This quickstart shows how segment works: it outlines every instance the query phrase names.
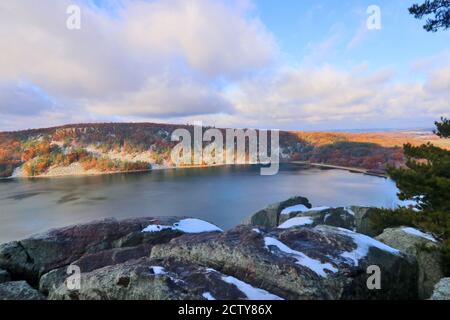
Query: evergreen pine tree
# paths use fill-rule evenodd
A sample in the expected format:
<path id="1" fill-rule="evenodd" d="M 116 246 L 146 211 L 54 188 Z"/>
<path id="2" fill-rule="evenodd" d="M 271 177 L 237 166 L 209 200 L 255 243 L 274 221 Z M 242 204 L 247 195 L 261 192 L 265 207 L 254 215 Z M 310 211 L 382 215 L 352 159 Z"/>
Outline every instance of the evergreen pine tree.
<path id="1" fill-rule="evenodd" d="M 380 232 L 385 228 L 406 225 L 413 226 L 433 233 L 443 241 L 442 249 L 443 257 L 443 269 L 447 276 L 450 276 L 450 151 L 439 148 L 429 143 L 418 147 L 408 144 L 404 146 L 404 153 L 407 159 L 405 168 L 389 168 L 388 173 L 395 182 L 400 191 L 399 198 L 403 200 L 413 199 L 418 202 L 416 210 L 402 208 L 394 210 L 380 210 L 379 214 L 372 219 Z M 436 122 L 436 134 L 442 138 L 449 138 L 449 120 L 442 118 L 441 122 Z"/>
<path id="2" fill-rule="evenodd" d="M 415 18 L 421 19 L 425 16 L 433 16 L 427 19 L 424 29 L 427 31 L 435 32 L 441 29 L 445 30 L 450 28 L 450 0 L 426 0 L 422 5 L 415 4 L 409 8 L 409 12 L 414 15 Z"/>

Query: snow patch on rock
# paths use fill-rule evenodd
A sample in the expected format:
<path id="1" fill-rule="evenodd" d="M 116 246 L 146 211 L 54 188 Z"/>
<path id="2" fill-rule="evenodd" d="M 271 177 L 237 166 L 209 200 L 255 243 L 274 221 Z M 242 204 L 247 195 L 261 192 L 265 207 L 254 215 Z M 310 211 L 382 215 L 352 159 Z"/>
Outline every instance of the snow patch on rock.
<path id="1" fill-rule="evenodd" d="M 354 266 L 358 266 L 360 260 L 366 257 L 371 247 L 374 247 L 379 249 L 396 255 L 400 255 L 400 251 L 389 246 L 379 241 L 368 236 L 351 231 L 346 229 L 340 228 L 333 228 L 340 234 L 345 235 L 351 238 L 356 245 L 356 247 L 354 250 L 345 252 L 340 256 L 351 261 Z M 316 229 L 321 230 L 324 226 L 320 226 Z"/>
<path id="2" fill-rule="evenodd" d="M 286 221 L 282 224 L 277 227 L 280 229 L 288 229 L 293 227 L 300 226 L 310 225 L 314 223 L 314 220 L 311 218 L 313 217 L 296 217 Z"/>
<path id="3" fill-rule="evenodd" d="M 406 227 L 402 228 L 402 231 L 408 234 L 419 237 L 429 240 L 433 242 L 437 242 L 437 241 L 431 234 L 427 233 L 425 233 L 417 229 L 410 227 Z"/>
<path id="4" fill-rule="evenodd" d="M 210 292 L 206 292 L 201 295 L 205 298 L 205 299 L 213 301 L 214 300 L 216 300 L 212 295 Z"/>
<path id="5" fill-rule="evenodd" d="M 326 206 L 312 208 L 310 209 L 305 206 L 305 205 L 300 204 L 298 205 L 292 206 L 284 209 L 281 211 L 281 215 L 288 215 L 292 213 L 303 212 L 301 213 L 308 212 L 317 211 L 321 211 L 326 210 L 331 208 L 327 207 L 324 207 Z"/>
<path id="6" fill-rule="evenodd" d="M 165 268 L 160 266 L 151 266 L 150 268 L 156 276 L 157 275 L 165 275 L 168 273 L 165 270 Z"/>
<path id="7" fill-rule="evenodd" d="M 238 289 L 246 295 L 249 300 L 283 300 L 282 298 L 273 294 L 272 294 L 265 290 L 251 286 L 251 285 L 231 276 L 224 276 L 223 275 L 222 280 L 230 284 L 231 284 L 235 285 Z"/>
<path id="8" fill-rule="evenodd" d="M 150 233 L 159 232 L 166 230 L 170 230 L 179 231 L 185 233 L 192 233 L 215 232 L 222 232 L 223 230 L 216 226 L 208 222 L 198 219 L 194 219 L 190 218 L 188 219 L 184 219 L 179 221 L 175 223 L 171 226 L 159 225 L 152 224 L 143 229 L 142 232 L 146 232 Z"/>
<path id="9" fill-rule="evenodd" d="M 313 271 L 320 276 L 325 277 L 327 276 L 326 270 L 330 271 L 334 273 L 338 271 L 336 268 L 329 263 L 323 263 L 320 261 L 309 257 L 303 253 L 292 249 L 283 243 L 276 239 L 271 237 L 265 237 L 265 248 L 273 253 L 270 247 L 276 247 L 281 251 L 291 256 L 297 260 L 297 264 L 301 265 L 308 268 Z"/>

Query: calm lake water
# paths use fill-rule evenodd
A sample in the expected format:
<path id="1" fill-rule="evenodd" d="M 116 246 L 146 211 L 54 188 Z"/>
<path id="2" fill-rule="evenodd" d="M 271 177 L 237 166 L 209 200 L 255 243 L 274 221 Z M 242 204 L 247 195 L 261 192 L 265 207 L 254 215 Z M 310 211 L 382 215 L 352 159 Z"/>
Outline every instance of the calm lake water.
<path id="1" fill-rule="evenodd" d="M 225 229 L 230 228 L 240 223 L 253 213 L 272 203 L 284 200 L 296 195 L 306 196 L 314 206 L 334 206 L 361 205 L 385 207 L 391 207 L 397 203 L 396 186 L 391 180 L 338 170 L 305 169 L 292 165 L 284 165 L 276 176 L 260 176 L 258 167 L 222 167 L 202 169 L 185 169 L 156 171 L 147 173 L 41 179 L 22 179 L 0 180 L 0 243 L 20 239 L 48 229 L 108 217 L 121 218 L 147 216 L 189 216 L 210 221 Z"/>

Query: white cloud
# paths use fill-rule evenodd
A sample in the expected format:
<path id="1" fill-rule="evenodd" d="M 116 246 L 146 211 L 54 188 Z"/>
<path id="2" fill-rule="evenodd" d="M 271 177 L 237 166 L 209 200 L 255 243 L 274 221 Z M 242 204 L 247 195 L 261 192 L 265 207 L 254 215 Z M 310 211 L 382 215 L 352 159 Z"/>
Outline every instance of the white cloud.
<path id="1" fill-rule="evenodd" d="M 167 79 L 156 78 L 149 80 L 142 90 L 134 92 L 121 94 L 106 101 L 93 102 L 88 106 L 88 110 L 97 114 L 108 115 L 154 117 L 166 118 L 173 117 L 179 117 L 223 112 L 226 113 L 233 113 L 233 106 L 217 91 L 188 79 L 177 79 L 173 80 Z"/>
<path id="2" fill-rule="evenodd" d="M 264 66 L 271 61 L 276 50 L 275 42 L 259 20 L 248 16 L 241 6 L 231 7 L 220 1 L 191 0 L 187 1 L 177 0 L 169 1 L 145 2 L 138 1 L 130 4 L 129 8 L 124 12 L 124 34 L 128 44 L 142 53 L 160 57 L 172 56 L 176 59 L 180 57 L 193 69 L 209 76 L 215 76 L 219 75 L 232 76 L 239 75 L 246 71 Z"/>
<path id="3" fill-rule="evenodd" d="M 0 83 L 0 114 L 9 115 L 36 115 L 54 107 L 54 103 L 50 97 L 43 96 L 39 89 L 32 86 L 26 83 Z"/>
<path id="4" fill-rule="evenodd" d="M 276 45 L 271 35 L 257 18 L 251 16 L 249 1 L 232 2 L 212 0 L 172 0 L 160 1 L 123 0 L 114 13 L 99 9 L 85 1 L 79 1 L 81 8 L 81 30 L 70 30 L 66 29 L 66 7 L 74 1 L 66 0 L 40 0 L 38 4 L 33 0 L 0 1 L 0 81 L 11 83 L 25 81 L 40 89 L 46 94 L 64 102 L 64 106 L 72 111 L 98 113 L 100 117 L 108 114 L 112 117 L 132 114 L 161 116 L 184 115 L 215 112 L 220 108 L 227 113 L 232 109 L 218 92 L 217 81 L 242 76 L 271 62 L 276 52 Z M 9 113 L 8 104 L 0 100 L 2 114 Z M 20 109 L 29 111 L 29 106 L 16 105 Z M 167 81 L 167 74 L 176 80 Z"/>
<path id="5" fill-rule="evenodd" d="M 316 128 L 321 129 L 379 127 L 422 123 L 448 114 L 450 95 L 450 72 L 447 52 L 416 62 L 412 68 L 415 81 L 397 83 L 394 70 L 370 71 L 370 63 L 365 62 L 345 71 L 323 64 L 342 52 L 345 27 L 335 24 L 324 41 L 310 44 L 299 66 L 281 66 L 271 63 L 279 57 L 277 44 L 273 36 L 253 13 L 253 2 L 249 0 L 133 0 L 117 1 L 113 12 L 95 7 L 87 0 L 79 0 L 82 10 L 81 31 L 71 31 L 66 28 L 66 7 L 74 1 L 64 0 L 0 1 L 0 130 L 88 121 L 161 121 L 181 123 L 203 120 L 205 124 L 230 127 L 254 127 L 299 129 Z M 360 30 L 348 45 L 349 50 L 361 43 L 367 35 Z"/>
<path id="6" fill-rule="evenodd" d="M 274 126 L 303 129 L 315 126 L 324 129 L 382 127 L 392 125 L 404 126 L 415 125 L 425 120 L 434 119 L 449 112 L 448 106 L 450 87 L 449 70 L 443 70 L 439 73 L 430 74 L 428 81 L 424 83 L 396 83 L 393 79 L 393 70 L 383 70 L 373 73 L 361 72 L 358 67 L 352 72 L 342 71 L 330 66 L 317 68 L 293 68 L 281 69 L 273 75 L 263 78 L 253 79 L 241 82 L 237 89 L 229 94 L 230 99 L 237 109 L 237 113 L 255 119 L 262 123 L 270 123 Z"/>

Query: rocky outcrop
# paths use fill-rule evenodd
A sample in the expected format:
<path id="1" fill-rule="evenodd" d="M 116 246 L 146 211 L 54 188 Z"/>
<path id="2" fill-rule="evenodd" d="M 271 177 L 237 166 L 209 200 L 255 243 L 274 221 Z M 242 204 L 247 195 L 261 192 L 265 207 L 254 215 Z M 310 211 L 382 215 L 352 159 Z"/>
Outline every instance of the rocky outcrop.
<path id="1" fill-rule="evenodd" d="M 450 278 L 443 278 L 435 285 L 433 293 L 430 299 L 431 300 L 450 300 Z"/>
<path id="2" fill-rule="evenodd" d="M 311 227 L 319 225 L 328 225 L 347 229 L 371 236 L 375 236 L 379 234 L 373 224 L 371 218 L 376 212 L 376 208 L 354 206 L 333 208 L 325 207 L 319 207 L 313 208 L 308 199 L 301 197 L 295 197 L 283 202 L 272 204 L 265 209 L 261 210 L 250 217 L 246 224 L 269 228 L 274 228 L 293 218 L 303 217 L 312 219 L 312 223 L 307 223 Z"/>
<path id="3" fill-rule="evenodd" d="M 0 284 L 0 300 L 43 300 L 46 298 L 40 292 L 33 288 L 25 281 L 15 281 L 13 282 L 6 282 Z"/>
<path id="4" fill-rule="evenodd" d="M 37 299 L 45 298 L 52 299 L 165 299 L 218 299 L 222 300 L 271 299 L 417 299 L 417 265 L 415 260 L 395 249 L 371 238 L 342 228 L 322 225 L 296 226 L 281 228 L 268 228 L 245 225 L 223 232 L 215 226 L 203 221 L 171 217 L 167 218 L 143 218 L 118 221 L 111 219 L 54 230 L 28 239 L 13 242 L 0 246 L 0 268 L 6 270 L 16 282 L 5 282 L 0 298 Z M 368 266 L 379 266 L 381 273 L 381 286 L 380 290 L 368 287 Z M 352 213 L 331 209 L 326 213 L 320 212 L 325 222 L 334 215 L 334 222 Z M 299 198 L 278 207 L 277 212 L 294 205 L 311 206 Z M 70 286 L 74 269 L 80 271 L 80 287 Z"/>
<path id="5" fill-rule="evenodd" d="M 24 279 L 33 284 L 37 284 L 41 276 L 49 271 L 69 264 L 79 259 L 83 256 L 94 254 L 99 252 L 116 248 L 130 247 L 145 244 L 149 246 L 167 241 L 181 234 L 177 231 L 169 230 L 162 234 L 155 235 L 148 233 L 142 233 L 141 230 L 150 224 L 171 224 L 180 218 L 164 217 L 162 218 L 146 218 L 122 220 L 109 219 L 52 230 L 24 240 L 11 242 L 0 246 L 0 268 L 6 269 L 14 279 Z M 144 253 L 148 253 L 148 246 L 146 252 L 143 247 Z"/>
<path id="6" fill-rule="evenodd" d="M 441 266 L 441 254 L 439 248 L 440 246 L 438 241 L 433 236 L 409 227 L 387 228 L 382 234 L 376 237 L 376 239 L 386 244 L 414 257 L 418 264 L 418 284 L 419 298 L 426 299 L 430 297 L 433 292 L 435 284 L 444 276 L 440 266 Z"/>
<path id="7" fill-rule="evenodd" d="M 368 237 L 343 229 L 326 226 L 311 228 L 300 227 L 283 230 L 277 229 L 271 230 L 255 229 L 249 226 L 240 226 L 222 234 L 183 235 L 163 245 L 155 246 L 151 254 L 151 258 L 175 258 L 214 269 L 237 278 L 286 299 L 408 299 L 417 297 L 416 283 L 417 266 L 406 259 L 398 251 Z M 381 290 L 370 290 L 367 286 L 367 266 L 378 265 L 382 269 Z"/>
<path id="8" fill-rule="evenodd" d="M 0 284 L 6 282 L 10 281 L 11 279 L 9 274 L 6 270 L 0 269 Z"/>
<path id="9" fill-rule="evenodd" d="M 273 204 L 264 209 L 259 211 L 251 216 L 248 221 L 248 224 L 255 226 L 270 228 L 277 227 L 279 224 L 279 220 L 281 212 L 286 208 L 293 206 L 299 205 L 303 205 L 308 208 L 312 207 L 307 198 L 298 196 L 289 199 L 285 201 Z"/>

